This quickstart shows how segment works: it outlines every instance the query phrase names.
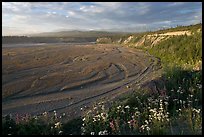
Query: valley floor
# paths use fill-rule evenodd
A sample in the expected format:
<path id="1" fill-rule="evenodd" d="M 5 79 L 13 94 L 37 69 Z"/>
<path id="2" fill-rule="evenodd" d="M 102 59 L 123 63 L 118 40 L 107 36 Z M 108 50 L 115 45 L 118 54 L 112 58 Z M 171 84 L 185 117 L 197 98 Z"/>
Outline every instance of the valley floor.
<path id="1" fill-rule="evenodd" d="M 102 101 L 109 102 L 113 101 L 122 95 L 131 93 L 141 86 L 141 85 L 159 77 L 161 73 L 159 59 L 145 53 L 136 49 L 124 47 L 118 45 L 108 44 L 100 44 L 96 45 L 85 45 L 69 46 L 63 45 L 41 46 L 36 46 L 8 48 L 2 48 L 2 115 L 13 114 L 27 114 L 38 115 L 44 112 L 52 112 L 55 110 L 59 113 L 63 113 L 65 112 L 68 118 L 72 119 L 79 116 L 87 109 L 97 102 Z"/>

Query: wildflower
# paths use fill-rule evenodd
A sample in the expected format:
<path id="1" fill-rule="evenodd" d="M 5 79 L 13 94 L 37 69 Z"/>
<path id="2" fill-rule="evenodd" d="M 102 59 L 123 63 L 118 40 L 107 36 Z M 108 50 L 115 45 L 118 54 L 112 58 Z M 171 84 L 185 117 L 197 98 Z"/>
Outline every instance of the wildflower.
<path id="1" fill-rule="evenodd" d="M 197 112 L 195 113 L 200 113 L 200 109 L 196 110 L 198 109 L 193 109 L 193 111 Z"/>
<path id="2" fill-rule="evenodd" d="M 59 122 L 55 123 L 55 128 L 60 128 L 61 124 L 62 123 Z"/>
<path id="3" fill-rule="evenodd" d="M 120 109 L 121 107 L 122 106 L 118 106 L 117 109 Z"/>
<path id="4" fill-rule="evenodd" d="M 131 126 L 133 126 L 135 122 L 135 120 L 131 119 L 133 120 L 128 121 L 128 124 Z"/>
<path id="5" fill-rule="evenodd" d="M 145 129 L 148 131 L 150 131 L 150 128 L 148 127 Z"/>
<path id="6" fill-rule="evenodd" d="M 63 131 L 59 131 L 59 134 L 63 133 Z"/>
<path id="7" fill-rule="evenodd" d="M 63 117 L 64 116 L 67 114 L 63 113 Z"/>
<path id="8" fill-rule="evenodd" d="M 37 120 L 39 118 L 36 116 L 34 116 L 34 119 Z"/>
<path id="9" fill-rule="evenodd" d="M 189 96 L 192 97 L 194 96 L 190 94 Z"/>
<path id="10" fill-rule="evenodd" d="M 86 128 L 82 127 L 81 128 L 82 133 L 85 133 L 85 129 Z"/>
<path id="11" fill-rule="evenodd" d="M 16 114 L 16 123 L 18 124 L 20 122 L 20 118 L 19 114 Z"/>
<path id="12" fill-rule="evenodd" d="M 165 101 L 165 103 L 164 101 L 165 105 L 168 105 L 168 102 Z"/>
<path id="13" fill-rule="evenodd" d="M 115 127 L 113 121 L 111 121 L 110 124 L 111 129 L 114 131 L 115 131 Z"/>
<path id="14" fill-rule="evenodd" d="M 80 108 L 80 110 L 83 110 L 83 108 Z"/>
<path id="15" fill-rule="evenodd" d="M 183 104 L 185 104 L 185 101 L 183 101 Z"/>
<path id="16" fill-rule="evenodd" d="M 136 110 L 135 115 L 139 115 L 140 113 L 141 112 L 137 111 Z"/>
<path id="17" fill-rule="evenodd" d="M 105 110 L 105 106 L 103 104 L 102 106 L 102 110 Z"/>
<path id="18" fill-rule="evenodd" d="M 52 111 L 55 113 L 56 113 L 56 110 Z"/>
<path id="19" fill-rule="evenodd" d="M 124 107 L 127 109 L 131 108 L 127 105 L 127 106 Z"/>
<path id="20" fill-rule="evenodd" d="M 134 119 L 134 115 L 130 117 L 132 117 L 132 119 Z"/>
<path id="21" fill-rule="evenodd" d="M 98 135 L 102 135 L 103 132 L 101 130 L 98 134 Z"/>
<path id="22" fill-rule="evenodd" d="M 179 99 L 173 99 L 174 102 L 178 100 Z"/>
<path id="23" fill-rule="evenodd" d="M 81 120 L 84 121 L 86 120 L 85 117 Z"/>
<path id="24" fill-rule="evenodd" d="M 103 135 L 108 135 L 108 131 L 106 130 L 104 130 L 103 133 Z"/>
<path id="25" fill-rule="evenodd" d="M 93 117 L 93 122 L 94 122 L 98 121 L 94 118 Z"/>
<path id="26" fill-rule="evenodd" d="M 145 129 L 146 125 L 143 125 L 140 127 L 143 131 Z"/>
<path id="27" fill-rule="evenodd" d="M 200 90 L 202 88 L 202 84 L 197 84 L 197 86 Z"/>
<path id="28" fill-rule="evenodd" d="M 91 132 L 91 135 L 94 135 L 95 133 L 96 132 Z"/>
<path id="29" fill-rule="evenodd" d="M 46 115 L 49 113 L 45 112 L 43 114 L 44 116 L 48 116 Z"/>

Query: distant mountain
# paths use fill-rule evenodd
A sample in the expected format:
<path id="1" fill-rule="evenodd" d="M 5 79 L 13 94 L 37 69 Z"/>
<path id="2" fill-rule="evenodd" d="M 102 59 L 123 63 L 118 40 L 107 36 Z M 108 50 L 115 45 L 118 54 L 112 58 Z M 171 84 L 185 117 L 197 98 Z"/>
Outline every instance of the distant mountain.
<path id="1" fill-rule="evenodd" d="M 83 31 L 73 30 L 71 31 L 66 31 L 52 32 L 48 32 L 35 34 L 31 34 L 27 36 L 2 36 L 2 42 L 3 44 L 16 43 L 72 43 L 95 42 L 97 38 L 101 37 L 120 36 L 126 35 L 129 33 L 115 32 L 97 31 Z"/>
<path id="2" fill-rule="evenodd" d="M 114 32 L 98 31 L 82 31 L 75 30 L 71 31 L 67 31 L 53 32 L 49 32 L 34 34 L 28 36 L 37 37 L 76 37 L 74 38 L 78 37 L 82 37 L 84 38 L 91 37 L 96 37 L 94 38 L 100 37 L 104 37 L 118 35 L 123 35 L 128 33 L 122 32 Z"/>

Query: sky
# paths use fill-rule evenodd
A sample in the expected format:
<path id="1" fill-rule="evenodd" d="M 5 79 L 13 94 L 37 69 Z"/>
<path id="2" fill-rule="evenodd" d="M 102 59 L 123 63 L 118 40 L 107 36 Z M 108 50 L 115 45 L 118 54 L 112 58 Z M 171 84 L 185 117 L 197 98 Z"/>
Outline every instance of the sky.
<path id="1" fill-rule="evenodd" d="M 57 31 L 76 30 L 82 30 L 86 31 L 91 30 L 119 31 L 136 32 L 172 27 L 179 25 L 189 25 L 193 24 L 202 23 L 202 2 L 2 2 L 2 35 L 23 35 L 36 33 Z"/>

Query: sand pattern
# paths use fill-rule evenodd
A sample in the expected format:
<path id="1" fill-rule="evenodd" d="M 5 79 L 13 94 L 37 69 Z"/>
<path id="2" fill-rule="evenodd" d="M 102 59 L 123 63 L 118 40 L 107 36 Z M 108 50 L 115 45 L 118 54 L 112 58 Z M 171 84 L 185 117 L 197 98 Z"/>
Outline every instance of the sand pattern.
<path id="1" fill-rule="evenodd" d="M 51 112 L 55 110 L 61 113 L 65 112 L 72 118 L 81 115 L 80 107 L 81 108 L 85 106 L 87 108 L 97 101 L 110 101 L 115 99 L 124 94 L 133 92 L 135 88 L 148 81 L 158 76 L 156 72 L 158 71 L 158 59 L 151 56 L 138 50 L 121 46 L 119 45 L 100 44 L 96 45 L 81 45 L 73 46 L 60 45 L 40 46 L 35 46 L 12 48 L 2 48 L 2 55 L 2 115 L 19 113 L 22 114 L 29 113 L 35 115 L 41 114 L 46 111 Z"/>

